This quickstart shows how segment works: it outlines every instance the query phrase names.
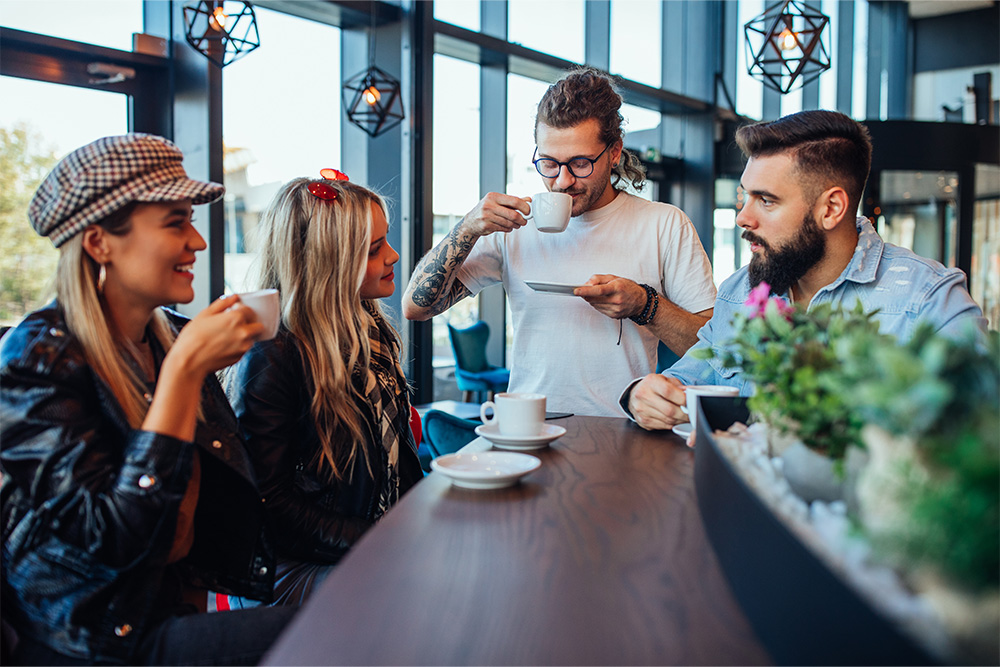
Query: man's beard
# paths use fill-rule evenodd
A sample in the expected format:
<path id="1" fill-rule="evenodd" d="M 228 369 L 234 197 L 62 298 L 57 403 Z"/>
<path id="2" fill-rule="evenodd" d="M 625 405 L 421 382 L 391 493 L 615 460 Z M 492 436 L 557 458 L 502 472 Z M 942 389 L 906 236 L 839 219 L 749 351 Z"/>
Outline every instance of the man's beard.
<path id="1" fill-rule="evenodd" d="M 750 262 L 748 272 L 751 287 L 755 287 L 765 281 L 769 286 L 772 294 L 783 295 L 825 256 L 826 237 L 817 224 L 813 215 L 808 213 L 795 237 L 775 251 L 766 241 L 749 231 L 744 231 L 742 235 L 743 239 L 761 246 L 763 252 L 755 253 Z"/>

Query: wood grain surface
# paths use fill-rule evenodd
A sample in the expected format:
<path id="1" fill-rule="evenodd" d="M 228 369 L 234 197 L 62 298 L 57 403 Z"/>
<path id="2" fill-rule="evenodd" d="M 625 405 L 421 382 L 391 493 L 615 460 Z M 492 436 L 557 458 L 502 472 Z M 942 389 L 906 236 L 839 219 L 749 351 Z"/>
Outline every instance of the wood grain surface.
<path id="1" fill-rule="evenodd" d="M 647 433 L 625 419 L 574 417 L 558 421 L 568 432 L 549 447 L 535 452 L 543 465 L 512 488 L 487 491 L 460 489 L 439 473 L 433 473 L 416 486 L 351 550 L 286 631 L 262 664 L 285 665 L 374 664 L 424 665 L 761 664 L 770 661 L 729 591 L 704 532 L 694 495 L 693 453 L 671 432 Z"/>

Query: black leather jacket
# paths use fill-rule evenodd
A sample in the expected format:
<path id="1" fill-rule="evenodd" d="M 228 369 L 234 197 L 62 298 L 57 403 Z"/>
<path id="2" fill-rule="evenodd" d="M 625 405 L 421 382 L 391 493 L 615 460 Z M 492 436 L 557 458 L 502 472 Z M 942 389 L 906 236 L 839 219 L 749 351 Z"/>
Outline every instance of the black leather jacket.
<path id="1" fill-rule="evenodd" d="M 255 468 L 271 519 L 279 558 L 308 562 L 335 564 L 379 517 L 378 499 L 387 471 L 387 452 L 372 436 L 368 438 L 373 476 L 369 474 L 362 456 L 357 457 L 352 468 L 342 481 L 332 481 L 316 470 L 316 457 L 321 448 L 315 422 L 310 412 L 311 394 L 299 348 L 289 332 L 282 327 L 274 339 L 257 343 L 231 370 L 234 375 L 227 389 Z M 405 436 L 398 449 L 399 493 L 403 493 L 423 477 L 408 424 L 408 411 L 401 416 L 400 432 Z M 366 413 L 365 425 L 371 422 L 371 415 Z"/>
<path id="2" fill-rule="evenodd" d="M 109 388 L 90 370 L 77 339 L 68 330 L 57 303 L 31 314 L 5 336 L 0 353 L 0 463 L 2 467 L 2 600 L 4 617 L 16 630 L 62 654 L 91 661 L 128 663 L 145 632 L 164 617 L 162 591 L 180 503 L 191 475 L 195 447 L 201 452 L 201 487 L 195 518 L 195 539 L 189 555 L 169 568 L 189 584 L 269 601 L 274 577 L 274 551 L 266 534 L 264 510 L 233 413 L 213 375 L 204 384 L 202 405 L 207 423 L 199 423 L 194 443 L 130 428 Z M 184 325 L 180 315 L 170 314 L 176 326 Z"/>

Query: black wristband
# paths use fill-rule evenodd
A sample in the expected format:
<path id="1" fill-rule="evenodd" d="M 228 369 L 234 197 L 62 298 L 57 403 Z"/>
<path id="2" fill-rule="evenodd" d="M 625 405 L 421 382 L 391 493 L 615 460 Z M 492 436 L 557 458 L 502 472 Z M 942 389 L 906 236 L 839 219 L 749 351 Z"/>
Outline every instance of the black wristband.
<path id="1" fill-rule="evenodd" d="M 659 298 L 654 288 L 645 284 L 640 284 L 646 292 L 647 298 L 645 306 L 643 310 L 640 314 L 628 317 L 629 319 L 641 326 L 646 325 L 653 321 L 658 307 Z"/>

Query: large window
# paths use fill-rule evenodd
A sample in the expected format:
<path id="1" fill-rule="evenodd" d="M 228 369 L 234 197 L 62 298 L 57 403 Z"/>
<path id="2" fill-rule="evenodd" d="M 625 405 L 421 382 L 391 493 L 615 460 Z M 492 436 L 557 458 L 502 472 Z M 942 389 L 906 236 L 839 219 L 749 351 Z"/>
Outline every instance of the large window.
<path id="1" fill-rule="evenodd" d="M 553 55 L 574 62 L 582 63 L 584 59 L 584 0 L 508 0 L 508 40 L 513 43 L 518 43 L 528 48 Z"/>
<path id="2" fill-rule="evenodd" d="M 637 153 L 640 158 L 654 161 L 658 159 L 661 153 L 660 130 L 662 115 L 657 111 L 624 103 L 620 111 L 623 117 L 625 134 L 624 145 Z M 629 184 L 626 190 L 653 202 L 658 199 L 657 183 L 647 180 L 645 187 L 640 191 L 635 191 Z"/>
<path id="3" fill-rule="evenodd" d="M 736 113 L 754 119 L 761 119 L 763 110 L 763 84 L 748 74 L 748 65 L 750 61 L 748 54 L 744 28 L 745 24 L 751 20 L 764 10 L 765 6 L 764 0 L 738 0 L 738 22 L 737 51 L 735 55 L 737 60 L 735 89 L 734 94 Z"/>
<path id="4" fill-rule="evenodd" d="M 480 2 L 476 0 L 434 0 L 434 15 L 435 19 L 453 24 L 471 30 L 480 31 Z"/>
<path id="5" fill-rule="evenodd" d="M 976 185 L 973 230 L 973 251 L 969 281 L 970 290 L 974 299 L 982 306 L 984 313 L 989 321 L 989 328 L 995 330 L 1000 328 L 1000 166 L 994 165 L 977 164 L 975 178 Z"/>
<path id="6" fill-rule="evenodd" d="M 659 57 L 662 43 L 662 3 L 657 0 L 612 0 L 610 7 L 610 45 L 610 68 L 612 72 L 627 78 L 659 88 L 662 82 L 661 69 L 662 58 Z"/>
<path id="7" fill-rule="evenodd" d="M 128 99 L 124 95 L 2 76 L 0 82 L 0 143 L 0 291 L 0 325 L 14 325 L 27 313 L 43 305 L 54 296 L 54 275 L 58 253 L 48 240 L 37 235 L 31 228 L 26 217 L 28 203 L 40 182 L 57 161 L 71 151 L 102 136 L 122 134 L 128 131 Z M 73 109 L 73 122 L 67 122 L 66 112 Z"/>
<path id="8" fill-rule="evenodd" d="M 507 194 L 523 197 L 545 190 L 544 182 L 535 169 L 531 161 L 535 147 L 534 130 L 537 105 L 550 83 L 515 75 L 508 75 L 507 146 Z"/>
<path id="9" fill-rule="evenodd" d="M 6 27 L 128 51 L 132 51 L 132 34 L 143 32 L 143 0 L 0 0 L 0 24 Z M 5 104 L 9 104 L 10 97 L 4 97 Z"/>
<path id="10" fill-rule="evenodd" d="M 478 65 L 436 54 L 434 58 L 433 161 L 433 246 L 442 240 L 446 235 L 480 199 L 480 151 L 479 147 L 480 125 L 480 70 Z M 462 328 L 479 319 L 478 299 L 469 297 L 432 320 L 433 364 L 435 368 L 434 399 L 457 398 L 457 385 L 447 380 L 449 368 L 454 364 L 448 337 L 447 322 Z"/>
<path id="11" fill-rule="evenodd" d="M 320 168 L 341 166 L 340 29 L 257 7 L 256 11 L 259 33 L 267 38 L 267 46 L 225 68 L 223 96 L 225 195 L 225 282 L 227 293 L 254 289 L 253 261 L 255 257 L 254 233 L 261 213 L 281 185 L 295 177 L 318 177 Z"/>

